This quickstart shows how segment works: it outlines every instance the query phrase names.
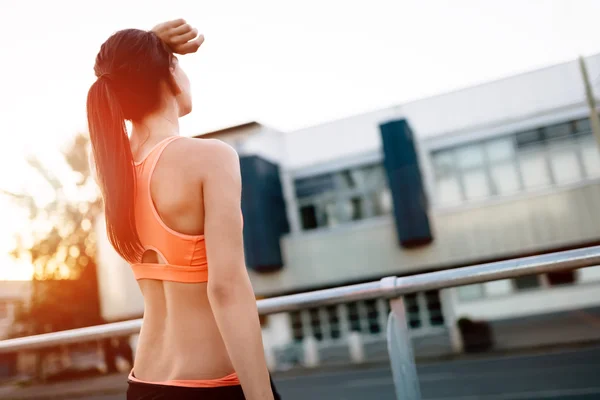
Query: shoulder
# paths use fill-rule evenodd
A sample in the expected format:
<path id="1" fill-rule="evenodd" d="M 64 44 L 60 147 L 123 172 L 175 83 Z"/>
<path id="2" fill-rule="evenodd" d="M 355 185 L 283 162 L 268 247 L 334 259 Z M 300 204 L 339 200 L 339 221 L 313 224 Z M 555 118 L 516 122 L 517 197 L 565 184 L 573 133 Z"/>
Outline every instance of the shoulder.
<path id="1" fill-rule="evenodd" d="M 227 143 L 217 139 L 183 138 L 174 143 L 174 144 L 178 142 L 182 156 L 184 156 L 192 162 L 205 163 L 209 161 L 219 161 L 227 163 L 235 162 L 239 162 L 239 157 L 235 149 Z"/>
<path id="2" fill-rule="evenodd" d="M 181 163 L 185 168 L 191 168 L 201 174 L 209 173 L 213 173 L 220 170 L 233 171 L 239 170 L 239 157 L 235 149 L 227 143 L 217 139 L 207 139 L 182 137 L 171 144 L 172 149 L 172 153 Z"/>

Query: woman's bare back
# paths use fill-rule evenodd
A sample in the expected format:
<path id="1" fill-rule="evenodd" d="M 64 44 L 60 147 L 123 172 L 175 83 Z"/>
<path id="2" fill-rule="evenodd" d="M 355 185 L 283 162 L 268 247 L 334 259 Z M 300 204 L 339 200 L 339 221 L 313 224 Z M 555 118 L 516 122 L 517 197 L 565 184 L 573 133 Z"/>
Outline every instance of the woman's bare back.
<path id="1" fill-rule="evenodd" d="M 142 279 L 138 283 L 144 297 L 145 308 L 143 328 L 139 339 L 134 369 L 137 378 L 148 381 L 211 379 L 223 377 L 233 372 L 233 368 L 210 306 L 207 291 L 208 283 L 187 283 Z M 187 235 L 203 235 L 205 210 L 202 189 L 202 173 L 198 169 L 198 160 L 189 160 L 189 147 L 192 141 L 197 153 L 195 157 L 201 158 L 206 148 L 200 139 L 183 138 L 170 143 L 164 150 L 157 163 L 151 178 L 150 190 L 154 205 L 162 221 L 172 230 Z M 166 263 L 157 252 L 147 251 L 144 255 L 143 263 Z M 155 143 L 148 143 L 135 152 L 142 157 L 134 157 L 139 161 L 151 151 Z"/>

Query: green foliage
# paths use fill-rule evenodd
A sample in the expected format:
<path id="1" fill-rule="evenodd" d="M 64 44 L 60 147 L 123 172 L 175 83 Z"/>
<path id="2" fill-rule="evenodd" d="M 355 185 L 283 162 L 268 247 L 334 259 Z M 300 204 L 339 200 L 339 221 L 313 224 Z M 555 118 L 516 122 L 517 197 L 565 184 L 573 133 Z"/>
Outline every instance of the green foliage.
<path id="1" fill-rule="evenodd" d="M 35 268 L 32 297 L 29 307 L 19 314 L 19 321 L 29 327 L 27 334 L 48 332 L 93 325 L 101 323 L 95 261 L 96 242 L 92 226 L 93 222 L 102 209 L 101 199 L 92 183 L 87 156 L 88 138 L 79 134 L 63 154 L 64 159 L 71 169 L 69 176 L 59 178 L 49 170 L 36 158 L 27 159 L 29 164 L 47 183 L 54 193 L 53 199 L 42 207 L 36 206 L 36 200 L 31 193 L 10 194 L 16 202 L 29 210 L 31 229 L 25 234 L 34 241 L 22 237 L 18 238 L 17 245 L 12 254 L 16 258 L 29 259 Z M 26 246 L 22 243 L 33 243 Z"/>

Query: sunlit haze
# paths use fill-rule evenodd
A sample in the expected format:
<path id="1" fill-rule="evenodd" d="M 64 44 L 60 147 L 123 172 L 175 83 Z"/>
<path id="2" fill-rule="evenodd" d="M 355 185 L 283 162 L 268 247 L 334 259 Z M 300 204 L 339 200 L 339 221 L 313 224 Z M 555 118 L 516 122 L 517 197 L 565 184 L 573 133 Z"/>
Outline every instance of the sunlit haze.
<path id="1" fill-rule="evenodd" d="M 191 79 L 194 102 L 194 113 L 181 121 L 181 134 L 191 135 L 252 120 L 286 131 L 428 96 L 595 53 L 600 51 L 600 39 L 597 28 L 600 2 L 592 0 L 513 0 L 493 1 L 469 0 L 425 1 L 385 0 L 356 1 L 350 0 L 258 1 L 106 0 L 98 2 L 3 0 L 0 4 L 0 38 L 3 60 L 0 70 L 0 116 L 4 137 L 0 152 L 1 166 L 0 189 L 33 192 L 42 199 L 49 193 L 24 160 L 26 154 L 35 154 L 50 168 L 60 173 L 65 170 L 58 152 L 76 132 L 86 131 L 85 100 L 88 88 L 95 78 L 92 69 L 95 56 L 102 42 L 115 30 L 132 27 L 146 29 L 163 20 L 184 17 L 206 35 L 206 40 L 198 54 L 181 58 L 181 64 Z M 7 254 L 14 244 L 14 232 L 26 229 L 28 216 L 5 197 L 0 197 L 0 279 L 28 279 L 31 274 L 30 266 L 16 263 Z"/>

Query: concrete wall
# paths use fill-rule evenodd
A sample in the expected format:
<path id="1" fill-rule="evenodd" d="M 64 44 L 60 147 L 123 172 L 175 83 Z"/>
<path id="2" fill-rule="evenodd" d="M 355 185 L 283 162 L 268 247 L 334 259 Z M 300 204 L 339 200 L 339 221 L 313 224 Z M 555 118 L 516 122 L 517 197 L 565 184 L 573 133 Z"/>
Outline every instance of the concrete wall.
<path id="1" fill-rule="evenodd" d="M 546 314 L 594 307 L 600 304 L 600 266 L 581 269 L 576 271 L 576 283 L 569 285 L 549 287 L 542 278 L 540 287 L 520 291 L 516 289 L 510 280 L 501 280 L 482 284 L 484 293 L 482 297 L 470 300 L 460 299 L 459 293 L 460 289 L 447 289 L 449 295 L 445 300 L 451 304 L 455 318 L 468 317 L 475 319 L 492 320 L 499 320 L 539 314 Z"/>
<path id="2" fill-rule="evenodd" d="M 498 320 L 522 317 L 533 315 L 566 311 L 588 308 L 600 305 L 600 282 L 594 283 L 584 283 L 548 288 L 533 289 L 520 292 L 512 292 L 507 295 L 490 295 L 481 299 L 466 301 L 461 301 L 455 295 L 453 304 L 454 310 L 458 318 L 463 317 L 485 320 Z"/>
<path id="3" fill-rule="evenodd" d="M 451 210 L 433 210 L 430 215 L 435 239 L 432 244 L 419 249 L 405 250 L 398 246 L 391 216 L 358 222 L 335 229 L 326 229 L 295 235 L 288 235 L 282 239 L 285 267 L 282 271 L 266 275 L 251 273 L 251 278 L 256 292 L 260 295 L 271 295 L 288 291 L 300 291 L 327 285 L 335 286 L 343 282 L 373 279 L 389 275 L 400 275 L 453 265 L 468 265 L 483 260 L 516 256 L 520 254 L 553 249 L 569 245 L 573 246 L 600 239 L 600 213 L 596 212 L 600 200 L 600 182 L 589 182 L 581 185 L 532 194 L 521 194 L 509 199 L 497 200 L 471 207 L 464 207 Z"/>

